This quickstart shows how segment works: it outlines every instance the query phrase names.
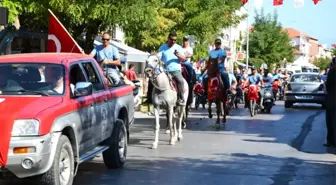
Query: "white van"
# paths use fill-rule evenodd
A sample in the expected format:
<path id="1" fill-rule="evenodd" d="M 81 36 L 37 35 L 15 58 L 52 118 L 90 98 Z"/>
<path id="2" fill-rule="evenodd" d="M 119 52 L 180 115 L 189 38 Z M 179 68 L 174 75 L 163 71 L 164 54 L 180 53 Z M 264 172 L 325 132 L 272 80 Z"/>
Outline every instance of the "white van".
<path id="1" fill-rule="evenodd" d="M 304 64 L 305 65 L 297 64 L 294 64 L 290 65 L 288 68 L 287 66 L 287 70 L 292 71 L 293 71 L 294 74 L 297 73 L 309 72 L 313 73 L 317 73 L 319 72 L 319 68 L 318 68 L 311 64 L 306 65 Z"/>

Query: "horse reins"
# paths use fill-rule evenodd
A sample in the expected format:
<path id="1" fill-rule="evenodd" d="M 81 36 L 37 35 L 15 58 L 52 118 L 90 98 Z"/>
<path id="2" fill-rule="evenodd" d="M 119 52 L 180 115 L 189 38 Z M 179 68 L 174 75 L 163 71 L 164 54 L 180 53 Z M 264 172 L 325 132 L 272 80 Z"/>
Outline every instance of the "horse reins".
<path id="1" fill-rule="evenodd" d="M 159 67 L 160 73 L 156 73 L 155 71 L 156 71 L 158 65 L 160 65 L 160 63 L 157 64 L 157 65 L 153 67 L 152 77 L 150 77 L 147 75 L 153 86 L 157 89 L 161 91 L 164 91 L 168 89 L 166 88 L 162 88 L 157 85 L 156 84 L 155 82 L 157 78 L 162 72 Z"/>

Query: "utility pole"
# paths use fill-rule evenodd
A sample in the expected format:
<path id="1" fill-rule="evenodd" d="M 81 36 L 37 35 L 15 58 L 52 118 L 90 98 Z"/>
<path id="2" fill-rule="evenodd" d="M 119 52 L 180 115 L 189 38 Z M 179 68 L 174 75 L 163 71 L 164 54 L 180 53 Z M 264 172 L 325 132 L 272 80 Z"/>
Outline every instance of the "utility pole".
<path id="1" fill-rule="evenodd" d="M 247 28 L 246 43 L 246 69 L 248 72 L 249 57 L 249 20 L 248 22 L 249 17 L 249 13 L 250 1 L 248 1 L 246 7 L 247 5 L 247 15 L 248 13 L 246 24 L 247 22 Z"/>

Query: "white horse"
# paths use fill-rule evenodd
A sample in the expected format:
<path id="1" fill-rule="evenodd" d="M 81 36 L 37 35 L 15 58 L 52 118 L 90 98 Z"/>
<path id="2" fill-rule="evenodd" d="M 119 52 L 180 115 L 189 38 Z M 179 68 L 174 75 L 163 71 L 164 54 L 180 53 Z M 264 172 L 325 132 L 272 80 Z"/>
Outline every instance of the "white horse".
<path id="1" fill-rule="evenodd" d="M 182 131 L 182 123 L 186 105 L 177 105 L 177 89 L 175 89 L 174 83 L 168 73 L 164 71 L 162 67 L 163 63 L 156 55 L 151 55 L 146 59 L 147 65 L 145 71 L 146 75 L 153 84 L 152 101 L 154 106 L 155 122 L 155 139 L 152 145 L 153 149 L 157 148 L 159 140 L 159 132 L 160 128 L 159 117 L 159 111 L 161 108 L 166 110 L 167 114 L 167 125 L 169 125 L 170 133 L 170 139 L 169 144 L 174 145 L 177 140 L 183 140 Z M 185 103 L 188 98 L 189 90 L 187 82 L 184 79 L 184 97 Z M 178 131 L 176 128 L 176 121 L 178 121 Z M 176 114 L 173 113 L 175 108 Z"/>

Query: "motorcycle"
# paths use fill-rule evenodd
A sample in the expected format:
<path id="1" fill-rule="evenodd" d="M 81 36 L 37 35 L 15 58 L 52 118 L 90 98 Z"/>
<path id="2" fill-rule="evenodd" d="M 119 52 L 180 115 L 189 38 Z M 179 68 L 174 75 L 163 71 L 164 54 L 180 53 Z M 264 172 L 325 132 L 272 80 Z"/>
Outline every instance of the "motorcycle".
<path id="1" fill-rule="evenodd" d="M 226 113 L 228 116 L 233 107 L 238 108 L 238 101 L 239 101 L 237 97 L 237 90 L 232 88 L 231 86 L 231 88 L 227 90 L 227 96 L 226 107 L 225 111 L 226 109 Z"/>
<path id="2" fill-rule="evenodd" d="M 260 108 L 259 104 L 260 100 L 259 102 L 258 87 L 259 89 L 258 85 L 249 85 L 248 88 L 247 96 L 248 100 L 248 107 L 251 117 L 255 116 L 258 112 Z"/>
<path id="3" fill-rule="evenodd" d="M 244 82 L 241 82 L 237 85 L 236 90 L 236 95 L 234 103 L 236 109 L 237 107 L 238 109 L 238 104 L 240 103 L 244 103 L 244 94 L 243 90 L 245 85 Z"/>
<path id="4" fill-rule="evenodd" d="M 263 88 L 263 107 L 264 107 L 262 111 L 269 113 L 270 113 L 274 103 L 274 99 L 273 95 L 272 86 L 266 86 L 264 87 Z"/>
<path id="5" fill-rule="evenodd" d="M 202 82 L 197 82 L 199 83 L 196 83 L 193 89 L 195 96 L 195 107 L 196 111 L 198 109 L 200 104 L 202 104 L 203 108 L 205 108 L 206 101 L 207 97 L 206 99 L 205 93 L 204 86 Z"/>

